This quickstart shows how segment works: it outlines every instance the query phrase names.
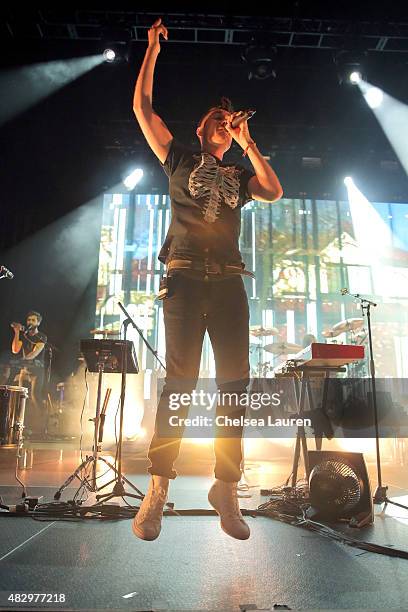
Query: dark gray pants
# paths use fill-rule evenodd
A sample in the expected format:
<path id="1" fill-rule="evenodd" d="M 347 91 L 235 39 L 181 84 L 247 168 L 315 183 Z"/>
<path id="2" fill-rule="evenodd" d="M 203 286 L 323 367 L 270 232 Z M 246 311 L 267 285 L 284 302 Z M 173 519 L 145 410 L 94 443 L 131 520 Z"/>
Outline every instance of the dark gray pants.
<path id="1" fill-rule="evenodd" d="M 150 445 L 148 457 L 151 463 L 149 473 L 174 478 L 178 475 L 172 466 L 178 455 L 184 428 L 180 427 L 171 438 L 160 435 L 173 412 L 169 410 L 169 393 L 191 392 L 195 387 L 198 376 L 204 335 L 208 331 L 214 353 L 216 368 L 216 380 L 219 390 L 238 393 L 245 392 L 249 383 L 249 308 L 243 280 L 240 275 L 232 275 L 219 280 L 206 280 L 202 277 L 195 278 L 188 274 L 177 272 L 170 279 L 169 295 L 163 302 L 166 343 L 166 375 L 165 384 L 158 404 L 154 435 Z M 242 455 L 241 446 L 242 426 L 216 427 L 215 452 L 215 477 L 228 482 L 240 481 Z M 245 414 L 245 407 L 217 406 L 217 415 L 233 412 L 234 419 Z M 188 415 L 188 406 L 179 408 L 177 415 L 183 418 Z"/>

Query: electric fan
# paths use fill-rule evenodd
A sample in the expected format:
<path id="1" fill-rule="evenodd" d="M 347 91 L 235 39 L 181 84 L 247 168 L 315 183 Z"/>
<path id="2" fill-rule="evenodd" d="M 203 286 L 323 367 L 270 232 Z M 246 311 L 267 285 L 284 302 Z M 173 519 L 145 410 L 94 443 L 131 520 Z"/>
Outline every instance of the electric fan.
<path id="1" fill-rule="evenodd" d="M 313 510 L 319 517 L 330 521 L 343 520 L 349 520 L 352 526 L 361 526 L 373 520 L 371 493 L 367 472 L 362 453 L 351 453 L 331 451 L 309 451 L 309 458 L 310 474 L 309 483 L 310 503 Z"/>

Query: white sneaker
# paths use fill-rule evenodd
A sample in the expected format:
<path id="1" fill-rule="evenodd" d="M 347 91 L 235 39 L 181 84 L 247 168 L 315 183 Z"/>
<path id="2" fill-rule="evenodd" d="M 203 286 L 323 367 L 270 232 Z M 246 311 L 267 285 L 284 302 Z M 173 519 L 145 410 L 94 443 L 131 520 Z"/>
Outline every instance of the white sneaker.
<path id="1" fill-rule="evenodd" d="M 149 484 L 149 488 L 133 521 L 132 526 L 133 533 L 141 539 L 149 541 L 155 540 L 159 536 L 161 529 L 161 522 L 163 514 L 163 509 L 167 499 L 169 483 L 169 479 L 161 476 L 153 475 Z"/>
<path id="2" fill-rule="evenodd" d="M 216 479 L 208 494 L 208 499 L 210 503 L 219 515 L 221 520 L 221 528 L 229 535 L 234 538 L 241 540 L 245 540 L 249 538 L 250 534 L 250 530 L 241 513 L 237 493 L 237 482 L 226 482 Z"/>

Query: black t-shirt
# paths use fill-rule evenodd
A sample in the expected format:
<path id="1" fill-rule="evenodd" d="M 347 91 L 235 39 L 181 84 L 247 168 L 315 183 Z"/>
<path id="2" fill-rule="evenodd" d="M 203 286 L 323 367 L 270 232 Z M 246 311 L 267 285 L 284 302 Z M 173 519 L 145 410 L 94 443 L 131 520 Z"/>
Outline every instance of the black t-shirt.
<path id="1" fill-rule="evenodd" d="M 16 356 L 20 359 L 24 359 L 24 356 L 32 351 L 34 347 L 34 344 L 47 342 L 47 336 L 41 332 L 36 332 L 38 333 L 32 335 L 26 331 L 24 335 L 20 331 L 20 338 L 22 342 L 22 348 Z M 44 364 L 44 348 L 36 357 L 33 361 L 38 365 Z"/>
<path id="2" fill-rule="evenodd" d="M 239 249 L 239 238 L 241 226 L 241 208 L 252 199 L 248 192 L 248 181 L 255 174 L 241 166 L 222 162 L 209 153 L 194 153 L 173 139 L 166 162 L 162 165 L 169 179 L 169 188 L 172 216 L 170 226 L 164 243 L 158 257 L 163 263 L 172 259 L 206 259 L 220 263 L 242 264 L 242 259 Z"/>

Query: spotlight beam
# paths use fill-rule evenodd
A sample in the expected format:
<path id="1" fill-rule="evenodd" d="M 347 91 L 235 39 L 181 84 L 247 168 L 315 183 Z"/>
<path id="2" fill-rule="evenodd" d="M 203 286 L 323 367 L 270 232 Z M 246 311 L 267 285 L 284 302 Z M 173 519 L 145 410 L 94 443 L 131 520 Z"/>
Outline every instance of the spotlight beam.
<path id="1" fill-rule="evenodd" d="M 373 261 L 378 266 L 382 258 L 388 256 L 392 245 L 392 233 L 390 228 L 385 222 L 372 204 L 357 187 L 351 177 L 347 177 L 343 180 L 347 188 L 350 211 L 355 237 L 359 247 L 361 254 L 362 263 L 365 262 L 369 265 L 373 265 Z"/>
<path id="2" fill-rule="evenodd" d="M 139 168 L 138 168 L 133 171 L 125 178 L 124 178 L 123 182 L 125 186 L 129 191 L 133 190 L 143 177 L 143 170 Z"/>
<path id="3" fill-rule="evenodd" d="M 358 85 L 365 99 L 371 108 L 384 133 L 389 141 L 403 167 L 408 175 L 408 106 L 379 89 L 362 80 Z"/>
<path id="4" fill-rule="evenodd" d="M 0 88 L 3 93 L 0 99 L 0 126 L 38 103 L 42 100 L 94 68 L 103 63 L 104 59 L 101 53 L 97 55 L 67 60 L 35 64 L 17 69 L 9 70 L 0 76 Z"/>

